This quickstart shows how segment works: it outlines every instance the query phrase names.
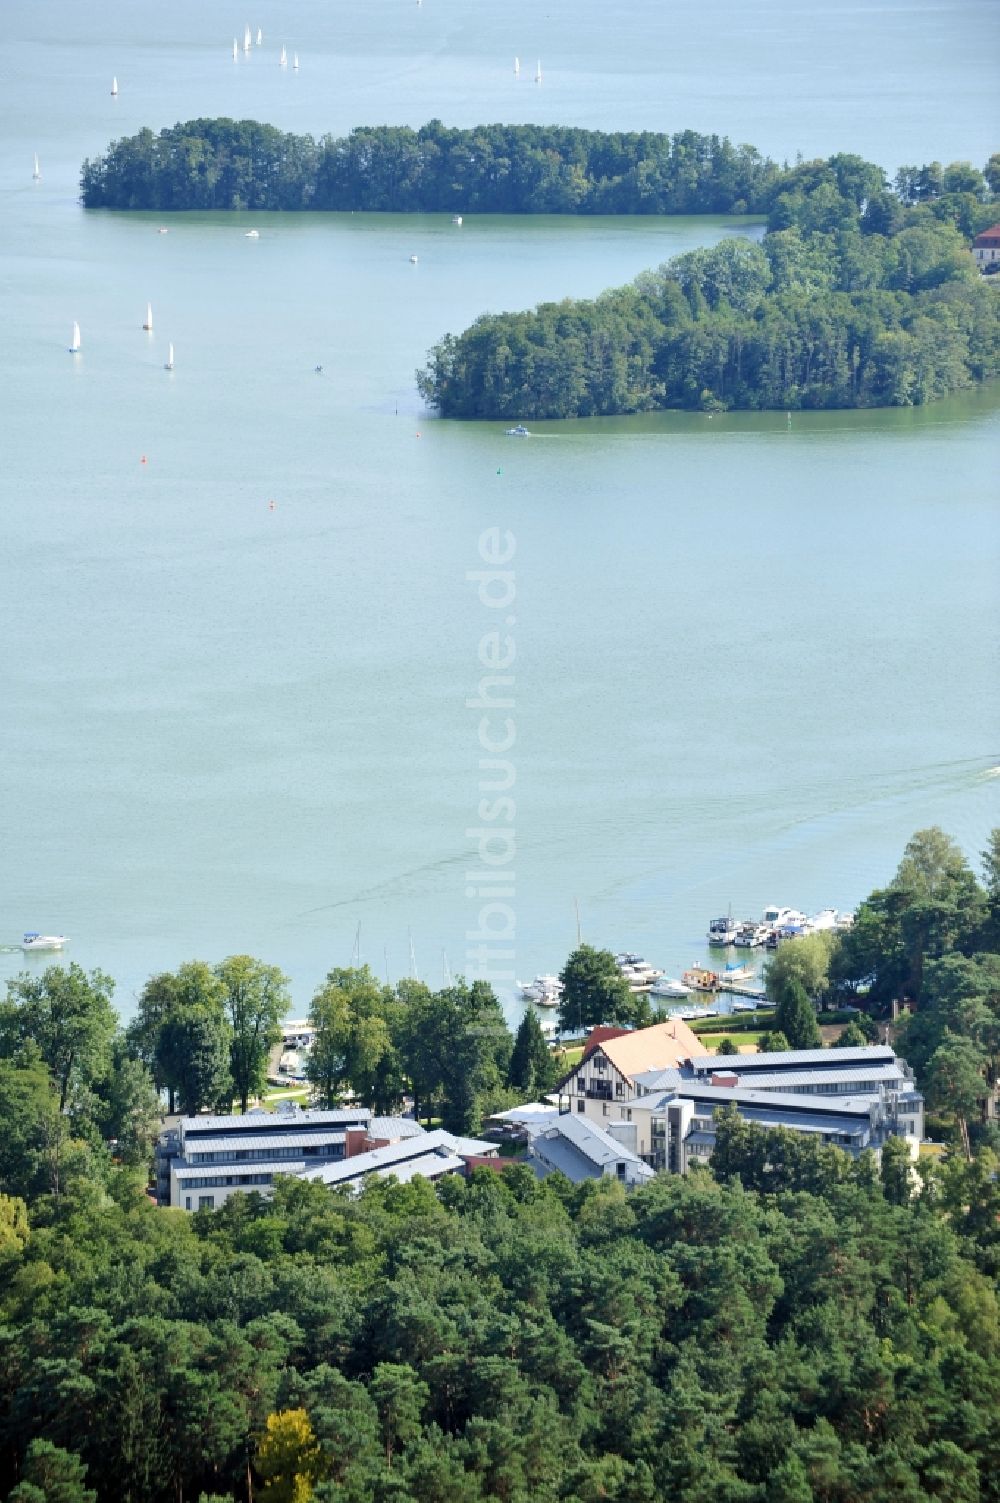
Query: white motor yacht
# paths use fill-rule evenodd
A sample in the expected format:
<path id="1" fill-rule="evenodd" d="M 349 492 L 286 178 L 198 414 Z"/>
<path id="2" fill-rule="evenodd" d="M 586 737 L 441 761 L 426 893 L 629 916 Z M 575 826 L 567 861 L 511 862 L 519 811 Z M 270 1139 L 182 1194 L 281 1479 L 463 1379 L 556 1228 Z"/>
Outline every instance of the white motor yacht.
<path id="1" fill-rule="evenodd" d="M 559 1005 L 563 988 L 558 976 L 549 974 L 539 974 L 529 983 L 518 982 L 517 985 L 523 999 L 543 1007 L 555 1007 Z"/>
<path id="2" fill-rule="evenodd" d="M 757 948 L 765 944 L 771 929 L 770 924 L 749 922 L 741 925 L 734 941 L 736 948 Z"/>
<path id="3" fill-rule="evenodd" d="M 60 951 L 67 942 L 67 936 L 51 935 L 43 935 L 37 932 L 32 931 L 24 933 L 21 945 L 22 951 Z"/>
<path id="4" fill-rule="evenodd" d="M 623 952 L 615 956 L 616 963 L 620 972 L 633 992 L 649 991 L 663 976 L 663 972 L 648 964 L 642 956 L 629 952 Z"/>
<path id="5" fill-rule="evenodd" d="M 655 996 L 683 998 L 690 995 L 690 988 L 678 979 L 662 975 L 650 988 L 651 994 Z"/>
<path id="6" fill-rule="evenodd" d="M 732 914 L 712 920 L 709 926 L 707 937 L 708 944 L 712 947 L 727 947 L 734 943 L 740 926 L 737 921 L 733 919 Z"/>

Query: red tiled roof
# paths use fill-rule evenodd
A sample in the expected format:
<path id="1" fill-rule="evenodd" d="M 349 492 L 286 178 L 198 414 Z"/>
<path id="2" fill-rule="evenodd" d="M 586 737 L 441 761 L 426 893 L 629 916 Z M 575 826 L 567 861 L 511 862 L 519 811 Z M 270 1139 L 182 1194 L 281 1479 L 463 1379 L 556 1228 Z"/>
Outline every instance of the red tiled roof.
<path id="1" fill-rule="evenodd" d="M 1000 244 L 1000 222 L 983 231 L 977 236 L 973 242 L 974 247 L 993 245 Z"/>
<path id="2" fill-rule="evenodd" d="M 585 1043 L 581 1062 L 586 1059 L 595 1048 L 604 1043 L 623 1036 L 632 1030 L 610 1026 L 596 1026 L 591 1031 Z"/>

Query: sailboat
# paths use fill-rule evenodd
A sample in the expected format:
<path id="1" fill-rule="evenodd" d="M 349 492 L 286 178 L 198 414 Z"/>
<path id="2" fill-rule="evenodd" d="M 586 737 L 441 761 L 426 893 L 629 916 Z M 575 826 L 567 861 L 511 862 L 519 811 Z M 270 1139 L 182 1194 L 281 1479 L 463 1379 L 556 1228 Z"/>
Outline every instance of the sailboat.
<path id="1" fill-rule="evenodd" d="M 117 77 L 115 76 L 112 81 L 111 94 L 114 98 L 117 96 L 119 91 Z"/>
<path id="2" fill-rule="evenodd" d="M 72 327 L 71 342 L 69 349 L 69 353 L 79 353 L 81 346 L 81 340 L 80 327 L 78 322 L 74 321 Z"/>
<path id="3" fill-rule="evenodd" d="M 299 62 L 298 55 L 296 52 L 293 56 L 293 62 L 292 66 L 295 71 L 299 70 Z"/>
<path id="4" fill-rule="evenodd" d="M 258 47 L 262 45 L 262 30 L 259 26 L 257 30 L 256 40 L 256 44 Z"/>
<path id="5" fill-rule="evenodd" d="M 146 317 L 142 326 L 145 331 L 149 332 L 153 332 L 153 317 L 151 303 L 147 302 Z"/>
<path id="6" fill-rule="evenodd" d="M 237 40 L 234 36 L 232 47 L 232 56 L 234 61 L 238 60 L 238 45 Z"/>
<path id="7" fill-rule="evenodd" d="M 251 33 L 248 24 L 245 28 L 244 36 L 243 49 L 245 53 L 249 53 L 251 49 Z"/>
<path id="8" fill-rule="evenodd" d="M 165 361 L 164 369 L 169 372 L 173 371 L 174 367 L 174 347 L 172 343 L 168 343 L 168 353 L 166 363 Z"/>
<path id="9" fill-rule="evenodd" d="M 34 154 L 33 180 L 37 181 L 41 179 L 41 174 L 38 155 Z"/>
<path id="10" fill-rule="evenodd" d="M 285 47 L 283 44 L 281 51 L 279 62 L 279 66 L 283 67 L 287 66 L 287 56 Z"/>
<path id="11" fill-rule="evenodd" d="M 538 60 L 536 66 L 536 72 L 534 80 L 536 84 L 540 84 L 542 81 L 542 73 L 540 60 Z"/>
<path id="12" fill-rule="evenodd" d="M 514 63 L 514 76 L 518 78 L 520 71 L 520 64 L 519 57 L 515 56 Z"/>

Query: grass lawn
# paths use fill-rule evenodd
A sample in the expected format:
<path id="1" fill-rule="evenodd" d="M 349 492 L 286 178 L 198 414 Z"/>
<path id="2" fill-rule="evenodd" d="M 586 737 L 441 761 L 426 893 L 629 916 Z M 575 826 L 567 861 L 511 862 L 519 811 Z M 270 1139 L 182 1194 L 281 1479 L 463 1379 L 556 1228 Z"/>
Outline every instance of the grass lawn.
<path id="1" fill-rule="evenodd" d="M 762 1039 L 766 1037 L 769 1030 L 730 1032 L 721 1027 L 716 1032 L 700 1031 L 699 1038 L 706 1048 L 707 1053 L 715 1052 L 720 1041 L 725 1038 L 730 1038 L 737 1047 L 737 1051 L 748 1052 L 757 1052 Z"/>
<path id="2" fill-rule="evenodd" d="M 555 1051 L 555 1056 L 561 1069 L 567 1072 L 578 1064 L 582 1058 L 584 1045 L 580 1045 Z"/>

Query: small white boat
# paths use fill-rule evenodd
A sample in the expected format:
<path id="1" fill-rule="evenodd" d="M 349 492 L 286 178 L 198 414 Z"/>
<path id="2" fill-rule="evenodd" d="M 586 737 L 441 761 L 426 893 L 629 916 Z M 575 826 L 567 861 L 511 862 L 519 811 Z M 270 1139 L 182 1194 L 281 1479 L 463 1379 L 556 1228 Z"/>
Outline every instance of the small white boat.
<path id="1" fill-rule="evenodd" d="M 258 26 L 256 37 L 256 44 L 258 47 L 262 45 L 262 29 Z"/>
<path id="2" fill-rule="evenodd" d="M 515 56 L 514 61 L 514 67 L 513 69 L 515 77 L 518 77 L 520 72 L 520 64 L 519 57 Z"/>
<path id="3" fill-rule="evenodd" d="M 287 55 L 285 46 L 282 45 L 279 61 L 279 66 L 283 67 L 287 67 Z"/>
<path id="4" fill-rule="evenodd" d="M 74 321 L 72 326 L 71 341 L 69 348 L 69 353 L 76 353 L 80 351 L 81 345 L 81 340 L 80 327 L 78 322 Z"/>
<path id="5" fill-rule="evenodd" d="M 805 927 L 809 933 L 814 933 L 832 930 L 836 927 L 837 917 L 837 911 L 833 908 L 824 908 L 808 918 Z"/>
<path id="6" fill-rule="evenodd" d="M 742 984 L 752 979 L 755 973 L 752 966 L 735 963 L 728 963 L 725 968 L 720 978 L 724 984 L 734 983 Z"/>
<path id="7" fill-rule="evenodd" d="M 169 233 L 168 227 L 162 227 L 162 226 L 158 228 L 157 233 L 161 235 L 165 235 Z"/>
<path id="8" fill-rule="evenodd" d="M 418 257 L 416 254 L 412 254 L 409 258 L 410 264 L 418 264 Z"/>
<path id="9" fill-rule="evenodd" d="M 690 995 L 690 988 L 678 979 L 662 975 L 651 987 L 651 994 L 657 996 L 682 998 Z"/>
<path id="10" fill-rule="evenodd" d="M 114 97 L 118 95 L 119 91 L 117 77 L 115 76 L 112 81 L 111 94 Z"/>
<path id="11" fill-rule="evenodd" d="M 21 945 L 22 951 L 58 951 L 68 942 L 67 937 L 58 935 L 45 935 L 33 931 L 24 933 Z"/>
<path id="12" fill-rule="evenodd" d="M 536 67 L 536 71 L 534 80 L 536 84 L 541 84 L 542 80 L 542 72 L 540 60 L 538 60 Z"/>
<path id="13" fill-rule="evenodd" d="M 164 365 L 164 369 L 169 372 L 174 371 L 174 347 L 172 343 L 168 343 L 168 352 L 167 359 Z"/>
<path id="14" fill-rule="evenodd" d="M 234 37 L 232 45 L 232 56 L 234 61 L 238 59 L 238 43 L 236 38 Z"/>
<path id="15" fill-rule="evenodd" d="M 732 1004 L 732 1011 L 735 1013 L 741 1013 L 756 1012 L 760 1004 L 754 1001 L 736 1000 Z"/>
<path id="16" fill-rule="evenodd" d="M 249 53 L 251 49 L 251 35 L 249 26 L 245 26 L 243 49 L 245 53 Z"/>
<path id="17" fill-rule="evenodd" d="M 299 61 L 298 54 L 294 52 L 292 66 L 294 71 L 299 70 Z"/>
<path id="18" fill-rule="evenodd" d="M 37 181 L 41 179 L 41 174 L 38 155 L 34 154 L 33 180 Z"/>
<path id="19" fill-rule="evenodd" d="M 142 326 L 144 331 L 153 332 L 153 316 L 151 303 L 147 302 L 147 306 L 145 320 Z"/>
<path id="20" fill-rule="evenodd" d="M 260 238 L 258 230 L 253 229 L 245 233 L 245 238 L 259 239 Z"/>
<path id="21" fill-rule="evenodd" d="M 463 223 L 463 217 L 460 215 L 453 215 L 451 223 L 456 226 L 461 226 Z"/>
<path id="22" fill-rule="evenodd" d="M 521 438 L 526 438 L 531 436 L 530 431 L 523 424 L 519 424 L 505 431 L 505 436 Z"/>

